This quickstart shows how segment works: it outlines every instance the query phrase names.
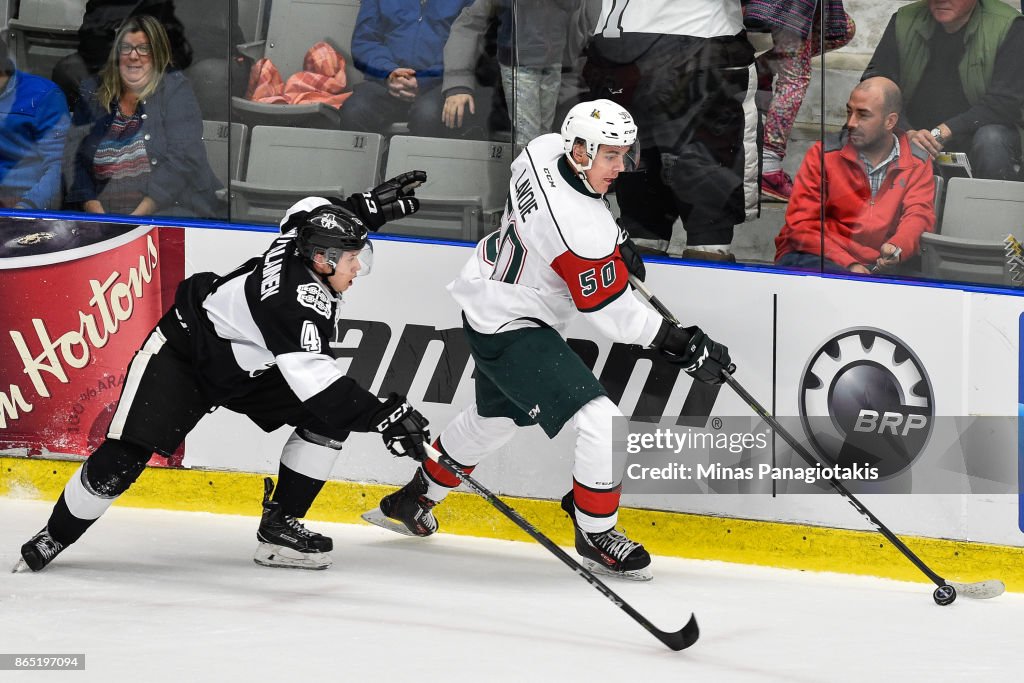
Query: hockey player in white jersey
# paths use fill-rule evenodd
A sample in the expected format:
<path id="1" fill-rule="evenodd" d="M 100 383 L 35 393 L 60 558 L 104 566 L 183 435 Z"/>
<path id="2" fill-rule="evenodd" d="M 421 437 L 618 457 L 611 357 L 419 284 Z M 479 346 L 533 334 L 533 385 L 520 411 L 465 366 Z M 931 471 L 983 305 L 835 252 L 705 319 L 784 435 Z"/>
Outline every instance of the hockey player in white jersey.
<path id="1" fill-rule="evenodd" d="M 141 474 L 153 453 L 169 457 L 204 415 L 219 406 L 243 414 L 268 433 L 286 424 L 296 427 L 283 448 L 276 491 L 269 477 L 265 483 L 264 510 L 257 534 L 259 544 L 254 560 L 260 565 L 324 570 L 331 562 L 332 539 L 307 529 L 300 521 L 321 490 L 350 431 L 378 432 L 394 454 L 423 456 L 423 444 L 429 437 L 427 422 L 403 397 L 393 394 L 383 401 L 340 372 L 329 351 L 342 294 L 371 269 L 372 249 L 367 230 L 414 212 L 419 206 L 411 191 L 427 177 L 415 170 L 344 201 L 309 196 L 292 206 L 281 222 L 281 234 L 263 255 L 249 260 L 229 274 L 198 273 L 179 284 L 173 307 L 164 315 L 130 363 L 107 438 L 70 478 L 45 527 L 21 548 L 22 562 L 37 572 L 80 537 Z"/>
<path id="2" fill-rule="evenodd" d="M 449 290 L 463 310 L 465 330 L 476 366 L 475 403 L 464 410 L 444 429 L 434 446 L 469 473 L 484 456 L 505 444 L 519 427 L 538 423 L 551 438 L 570 422 L 576 433 L 572 487 L 561 503 L 576 525 L 575 547 L 588 567 L 618 576 L 641 580 L 650 579 L 650 557 L 642 545 L 616 530 L 621 473 L 613 471 L 612 418 L 622 414 L 581 359 L 570 349 L 560 331 L 579 313 L 612 341 L 657 348 L 697 380 L 717 384 L 731 361 L 726 347 L 711 340 L 699 328 L 670 325 L 633 295 L 627 282 L 630 272 L 643 277 L 643 263 L 614 221 L 603 196 L 626 165 L 638 132 L 629 111 L 606 99 L 576 105 L 565 118 L 561 133 L 539 136 L 514 160 L 502 228 L 483 239 Z M 401 533 L 426 537 L 439 528 L 432 510 L 460 481 L 433 460 L 426 460 L 405 488 L 385 497 L 366 519 Z"/>

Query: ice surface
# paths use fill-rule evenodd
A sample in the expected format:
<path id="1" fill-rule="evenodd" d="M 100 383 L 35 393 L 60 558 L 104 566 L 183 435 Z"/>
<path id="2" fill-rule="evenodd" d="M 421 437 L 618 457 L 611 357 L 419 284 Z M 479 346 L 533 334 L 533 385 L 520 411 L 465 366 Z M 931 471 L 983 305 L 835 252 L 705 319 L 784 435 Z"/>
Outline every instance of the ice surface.
<path id="1" fill-rule="evenodd" d="M 46 522 L 50 504 L 0 498 L 0 653 L 49 654 L 86 653 L 85 672 L 0 673 L 0 681 L 244 681 L 358 681 L 381 680 L 484 681 L 774 681 L 793 683 L 845 681 L 1019 681 L 1024 669 L 1024 595 L 1008 594 L 987 602 L 960 599 L 948 608 L 934 605 L 929 585 L 656 557 L 652 583 L 612 582 L 612 587 L 662 629 L 678 630 L 694 610 L 702 627 L 701 641 L 685 652 L 670 651 L 538 545 L 441 535 L 426 539 L 406 538 L 375 527 L 310 522 L 309 526 L 335 538 L 334 566 L 326 571 L 268 569 L 252 563 L 257 518 L 114 507 L 84 537 L 41 573 L 7 573 L 18 557 L 18 547 Z"/>

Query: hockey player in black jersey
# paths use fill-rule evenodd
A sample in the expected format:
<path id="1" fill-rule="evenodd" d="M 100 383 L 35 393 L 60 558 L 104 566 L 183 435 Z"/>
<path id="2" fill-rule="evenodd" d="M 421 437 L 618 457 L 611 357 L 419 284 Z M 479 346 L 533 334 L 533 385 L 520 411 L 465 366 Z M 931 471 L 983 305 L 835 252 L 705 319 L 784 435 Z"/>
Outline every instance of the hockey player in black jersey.
<path id="1" fill-rule="evenodd" d="M 427 177 L 414 170 L 346 201 L 309 197 L 292 206 L 281 221 L 281 233 L 263 255 L 249 260 L 227 275 L 197 273 L 179 284 L 174 305 L 161 319 L 130 363 L 107 438 L 70 478 L 45 527 L 21 547 L 22 561 L 37 572 L 75 542 L 140 475 L 153 453 L 169 457 L 204 415 L 219 406 L 244 414 L 268 433 L 286 424 L 295 428 L 283 449 L 276 491 L 268 477 L 255 561 L 260 565 L 320 569 L 330 566 L 331 539 L 305 528 L 300 521 L 321 489 L 349 432 L 379 432 L 392 453 L 423 458 L 423 442 L 429 439 L 427 420 L 396 393 L 381 400 L 340 372 L 329 352 L 339 300 L 356 277 L 368 274 L 373 260 L 368 234 L 390 220 L 414 213 L 419 206 L 411 191 Z"/>

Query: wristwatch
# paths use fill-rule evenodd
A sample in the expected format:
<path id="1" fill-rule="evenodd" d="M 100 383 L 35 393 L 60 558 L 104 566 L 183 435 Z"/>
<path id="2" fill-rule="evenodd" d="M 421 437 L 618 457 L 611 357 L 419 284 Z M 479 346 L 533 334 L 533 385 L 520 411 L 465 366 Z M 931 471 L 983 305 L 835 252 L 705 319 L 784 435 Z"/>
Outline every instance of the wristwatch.
<path id="1" fill-rule="evenodd" d="M 930 130 L 930 133 L 936 141 L 940 144 L 944 143 L 944 138 L 942 134 L 940 129 L 937 127 Z"/>

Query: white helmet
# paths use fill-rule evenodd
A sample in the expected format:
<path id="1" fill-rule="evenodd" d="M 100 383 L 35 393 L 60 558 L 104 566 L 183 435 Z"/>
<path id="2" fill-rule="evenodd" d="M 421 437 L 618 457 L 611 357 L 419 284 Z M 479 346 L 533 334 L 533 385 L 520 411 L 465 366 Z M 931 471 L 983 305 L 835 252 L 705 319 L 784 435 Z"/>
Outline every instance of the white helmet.
<path id="1" fill-rule="evenodd" d="M 575 105 L 566 116 L 561 129 L 565 152 L 571 161 L 573 147 L 577 139 L 582 139 L 586 145 L 586 152 L 589 160 L 585 166 L 574 163 L 579 171 L 585 171 L 590 168 L 600 145 L 625 146 L 635 146 L 637 138 L 637 127 L 631 115 L 625 108 L 607 99 L 600 99 Z"/>

